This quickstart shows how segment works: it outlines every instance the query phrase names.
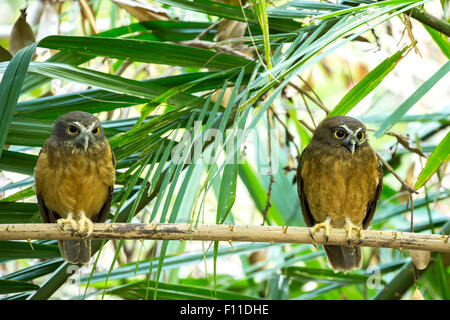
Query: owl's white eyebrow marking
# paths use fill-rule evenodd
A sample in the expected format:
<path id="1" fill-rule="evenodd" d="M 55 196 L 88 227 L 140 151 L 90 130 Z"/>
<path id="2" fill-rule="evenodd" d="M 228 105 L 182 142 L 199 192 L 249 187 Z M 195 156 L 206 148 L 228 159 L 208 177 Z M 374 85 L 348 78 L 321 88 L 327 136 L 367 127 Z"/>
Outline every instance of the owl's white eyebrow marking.
<path id="1" fill-rule="evenodd" d="M 80 131 L 83 127 L 84 129 L 84 125 L 77 121 L 76 121 L 71 122 L 75 124 L 79 127 Z"/>
<path id="2" fill-rule="evenodd" d="M 359 141 L 358 137 L 357 139 L 357 134 L 364 129 L 361 127 L 354 131 L 349 128 L 345 124 L 341 124 L 340 127 L 346 130 L 349 136 L 353 136 L 357 142 L 358 144 L 362 144 L 365 140 L 365 136 L 363 140 Z"/>
<path id="3" fill-rule="evenodd" d="M 93 122 L 88 128 L 89 132 L 90 131 L 96 126 L 97 126 L 97 122 Z"/>
<path id="4" fill-rule="evenodd" d="M 355 133 L 344 124 L 339 126 L 343 128 L 347 131 L 347 133 L 354 135 Z"/>
<path id="5" fill-rule="evenodd" d="M 75 124 L 77 124 L 81 131 L 90 131 L 97 125 L 97 121 L 93 122 L 89 127 L 86 127 L 81 123 L 77 121 L 72 122 Z"/>

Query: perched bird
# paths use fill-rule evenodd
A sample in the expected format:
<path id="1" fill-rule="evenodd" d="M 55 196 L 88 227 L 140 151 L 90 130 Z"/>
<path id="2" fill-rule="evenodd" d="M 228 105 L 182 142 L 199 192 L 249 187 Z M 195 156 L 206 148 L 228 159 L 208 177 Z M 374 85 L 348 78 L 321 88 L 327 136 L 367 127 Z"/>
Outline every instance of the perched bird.
<path id="1" fill-rule="evenodd" d="M 352 238 L 354 230 L 361 241 L 363 237 L 363 230 L 368 228 L 372 220 L 382 189 L 382 169 L 375 152 L 368 143 L 365 124 L 353 118 L 345 116 L 335 116 L 324 119 L 316 129 L 310 143 L 302 153 L 297 171 L 297 184 L 303 218 L 307 226 L 313 227 L 311 235 L 323 228 L 327 239 L 332 228 L 346 228 L 348 243 Z M 332 245 L 324 245 L 329 265 L 336 271 L 347 271 L 361 267 L 362 262 L 361 251 L 359 247 Z"/>
<path id="2" fill-rule="evenodd" d="M 40 152 L 34 172 L 35 180 L 35 187 L 40 215 L 43 221 L 49 223 L 57 223 L 63 230 L 70 231 L 85 238 L 93 232 L 93 222 L 104 222 L 109 215 L 115 179 L 115 158 L 99 121 L 95 116 L 88 113 L 75 111 L 62 115 L 54 122 L 51 135 L 46 141 Z M 85 264 L 89 262 L 91 257 L 91 249 L 90 240 L 84 239 L 80 240 L 59 240 L 58 243 L 62 257 L 68 262 Z"/>

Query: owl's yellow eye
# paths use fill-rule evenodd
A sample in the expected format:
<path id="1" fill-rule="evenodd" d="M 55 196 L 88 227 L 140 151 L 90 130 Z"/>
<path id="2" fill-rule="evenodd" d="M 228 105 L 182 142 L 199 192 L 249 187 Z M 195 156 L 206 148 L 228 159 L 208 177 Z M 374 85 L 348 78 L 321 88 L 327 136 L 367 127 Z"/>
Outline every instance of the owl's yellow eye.
<path id="1" fill-rule="evenodd" d="M 97 135 L 100 133 L 100 130 L 98 126 L 97 126 L 92 130 L 92 134 Z"/>
<path id="2" fill-rule="evenodd" d="M 357 137 L 359 141 L 362 141 L 363 140 L 365 136 L 363 132 L 361 131 L 360 130 L 357 134 Z"/>
<path id="3" fill-rule="evenodd" d="M 67 132 L 72 135 L 74 135 L 78 133 L 79 133 L 79 131 L 78 127 L 77 127 L 73 125 L 68 125 L 67 128 Z"/>
<path id="4" fill-rule="evenodd" d="M 341 129 L 338 129 L 334 131 L 334 136 L 339 139 L 343 139 L 345 137 L 346 133 L 345 131 Z"/>

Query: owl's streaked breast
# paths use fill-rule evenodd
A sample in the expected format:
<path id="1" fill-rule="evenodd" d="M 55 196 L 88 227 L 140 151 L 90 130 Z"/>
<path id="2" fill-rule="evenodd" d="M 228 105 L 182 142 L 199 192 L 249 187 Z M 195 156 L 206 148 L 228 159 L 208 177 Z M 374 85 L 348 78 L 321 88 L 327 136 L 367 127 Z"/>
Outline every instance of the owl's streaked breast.
<path id="1" fill-rule="evenodd" d="M 56 212 L 62 217 L 66 217 L 69 212 L 76 215 L 82 210 L 89 219 L 99 212 L 105 202 L 108 195 L 108 187 L 114 184 L 114 167 L 111 152 L 108 144 L 106 143 L 96 147 L 86 153 L 82 152 L 72 152 L 67 148 L 58 148 L 57 142 L 49 142 L 40 155 L 35 170 L 35 180 L 36 192 L 41 195 L 47 207 L 51 210 Z"/>
<path id="2" fill-rule="evenodd" d="M 379 180 L 376 167 L 377 163 L 375 152 L 369 147 L 363 147 L 357 150 L 358 154 L 352 154 L 345 150 L 334 148 L 309 148 L 305 149 L 303 156 L 309 160 L 304 162 L 301 174 L 305 182 L 304 189 L 312 215 L 317 222 L 323 222 L 329 215 L 333 226 L 338 227 L 344 227 L 346 216 L 356 225 L 361 225 L 365 217 L 367 210 L 367 205 L 374 197 Z M 375 166 L 372 168 L 368 166 Z"/>

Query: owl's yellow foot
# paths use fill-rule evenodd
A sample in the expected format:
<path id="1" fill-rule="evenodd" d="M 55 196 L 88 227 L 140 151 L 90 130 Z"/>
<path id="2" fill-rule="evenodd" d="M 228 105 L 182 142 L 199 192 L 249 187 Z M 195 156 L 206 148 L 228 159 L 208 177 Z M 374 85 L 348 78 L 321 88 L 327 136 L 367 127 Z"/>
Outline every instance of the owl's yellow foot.
<path id="1" fill-rule="evenodd" d="M 353 231 L 356 231 L 356 234 L 359 240 L 360 241 L 356 244 L 360 244 L 364 238 L 363 228 L 362 230 L 362 228 L 355 225 L 351 222 L 349 218 L 346 217 L 345 220 L 345 228 L 347 236 L 347 244 L 350 245 L 353 233 Z"/>
<path id="2" fill-rule="evenodd" d="M 57 223 L 61 230 L 65 231 L 69 231 L 73 232 L 77 231 L 78 228 L 77 223 L 72 217 L 72 213 L 67 214 L 67 218 L 61 218 L 57 220 Z"/>
<path id="3" fill-rule="evenodd" d="M 82 212 L 79 214 L 79 218 L 77 222 L 78 224 L 78 229 L 77 231 L 81 236 L 86 237 L 87 237 L 92 234 L 93 230 L 93 224 L 91 220 L 85 216 L 84 212 Z"/>
<path id="4" fill-rule="evenodd" d="M 310 231 L 310 235 L 313 241 L 315 241 L 313 235 L 317 232 L 321 230 L 319 229 L 324 229 L 325 231 L 325 238 L 327 243 L 330 235 L 331 227 L 330 221 L 331 223 L 331 218 L 329 217 L 328 216 L 324 222 L 315 224 Z"/>

